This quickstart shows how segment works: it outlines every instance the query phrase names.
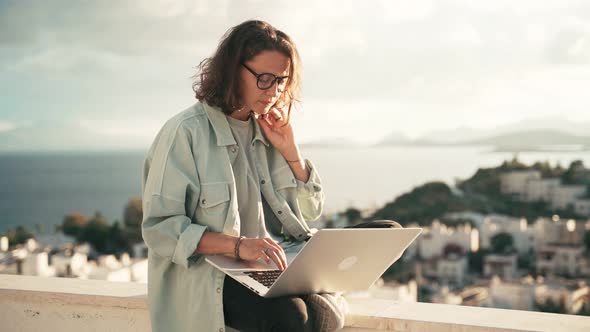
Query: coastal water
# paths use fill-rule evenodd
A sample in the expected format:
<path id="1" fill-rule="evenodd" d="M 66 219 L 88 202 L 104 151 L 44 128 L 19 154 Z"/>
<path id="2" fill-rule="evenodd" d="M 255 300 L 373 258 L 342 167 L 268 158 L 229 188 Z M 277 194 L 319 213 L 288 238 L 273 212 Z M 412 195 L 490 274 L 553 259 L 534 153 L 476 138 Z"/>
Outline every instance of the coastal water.
<path id="1" fill-rule="evenodd" d="M 75 211 L 90 215 L 99 210 L 110 222 L 122 219 L 124 206 L 130 198 L 141 196 L 141 170 L 145 151 L 128 151 L 122 152 L 28 153 L 0 154 L 0 232 L 23 224 L 33 231 L 36 224 L 41 224 L 45 232 L 53 231 L 55 224 L 60 224 L 65 214 Z M 314 163 L 322 179 L 326 196 L 325 213 L 340 211 L 350 206 L 361 208 L 381 205 L 425 182 L 438 180 L 453 184 L 456 178 L 464 179 L 472 176 L 478 167 L 493 167 L 499 165 L 502 161 L 513 157 L 513 153 L 493 152 L 491 148 L 479 147 L 396 147 L 333 147 L 329 148 L 309 147 L 302 148 L 303 155 Z M 572 160 L 582 159 L 586 166 L 590 166 L 590 152 L 531 152 L 518 154 L 518 159 L 528 164 L 537 161 L 548 160 L 553 166 L 557 161 L 566 168 Z"/>

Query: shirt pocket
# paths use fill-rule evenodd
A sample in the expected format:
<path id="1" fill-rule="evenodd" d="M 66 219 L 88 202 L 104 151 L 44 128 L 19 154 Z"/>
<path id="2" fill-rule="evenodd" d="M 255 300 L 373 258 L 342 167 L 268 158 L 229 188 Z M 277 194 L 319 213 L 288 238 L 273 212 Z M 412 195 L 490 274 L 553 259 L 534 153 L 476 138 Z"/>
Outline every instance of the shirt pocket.
<path id="1" fill-rule="evenodd" d="M 221 223 L 224 221 L 229 209 L 230 201 L 229 183 L 201 183 L 201 192 L 199 200 L 199 205 L 201 212 L 201 216 L 207 218 L 209 222 Z"/>

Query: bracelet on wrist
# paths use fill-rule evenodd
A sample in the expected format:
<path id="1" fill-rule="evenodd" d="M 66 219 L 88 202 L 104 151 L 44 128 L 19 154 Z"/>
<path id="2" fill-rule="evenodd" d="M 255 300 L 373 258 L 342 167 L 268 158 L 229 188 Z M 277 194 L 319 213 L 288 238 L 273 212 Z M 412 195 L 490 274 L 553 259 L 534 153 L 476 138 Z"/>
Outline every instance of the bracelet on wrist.
<path id="1" fill-rule="evenodd" d="M 297 162 L 301 160 L 302 159 L 298 159 L 294 160 L 285 160 L 288 162 Z"/>
<path id="2" fill-rule="evenodd" d="M 239 249 L 241 241 L 246 237 L 244 236 L 240 236 L 236 242 L 236 244 L 234 250 L 234 255 L 237 260 L 241 260 L 239 253 Z"/>

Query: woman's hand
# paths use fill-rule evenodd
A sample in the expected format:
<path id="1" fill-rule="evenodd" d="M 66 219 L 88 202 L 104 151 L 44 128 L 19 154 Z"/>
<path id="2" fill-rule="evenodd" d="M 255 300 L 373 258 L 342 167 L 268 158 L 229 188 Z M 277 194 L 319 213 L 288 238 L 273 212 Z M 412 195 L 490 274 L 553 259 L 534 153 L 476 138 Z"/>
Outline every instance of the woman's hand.
<path id="1" fill-rule="evenodd" d="M 287 107 L 283 108 L 278 108 L 273 106 L 269 112 L 256 118 L 266 137 L 277 150 L 281 151 L 286 151 L 295 145 L 293 129 L 289 121 L 287 123 L 288 112 Z"/>
<path id="2" fill-rule="evenodd" d="M 272 107 L 270 111 L 264 115 L 256 118 L 266 137 L 288 162 L 291 169 L 296 179 L 304 182 L 308 181 L 310 174 L 297 145 L 294 138 L 293 130 L 290 123 L 287 118 L 289 113 L 286 108 L 280 108 Z"/>
<path id="3" fill-rule="evenodd" d="M 271 260 L 272 260 L 281 272 L 287 268 L 287 261 L 286 256 L 282 248 L 271 238 L 245 238 L 240 242 L 239 255 L 241 259 L 246 260 L 255 261 L 259 259 L 263 259 L 269 265 Z"/>

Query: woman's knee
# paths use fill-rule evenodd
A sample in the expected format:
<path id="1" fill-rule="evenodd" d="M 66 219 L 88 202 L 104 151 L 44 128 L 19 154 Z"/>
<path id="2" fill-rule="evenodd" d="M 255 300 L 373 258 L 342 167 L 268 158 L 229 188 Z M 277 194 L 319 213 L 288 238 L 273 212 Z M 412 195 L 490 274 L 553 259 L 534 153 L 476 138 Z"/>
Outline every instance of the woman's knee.
<path id="1" fill-rule="evenodd" d="M 306 303 L 299 297 L 291 297 L 277 298 L 276 303 L 272 303 L 274 316 L 272 319 L 273 330 L 280 331 L 311 331 L 311 318 L 308 312 Z"/>

